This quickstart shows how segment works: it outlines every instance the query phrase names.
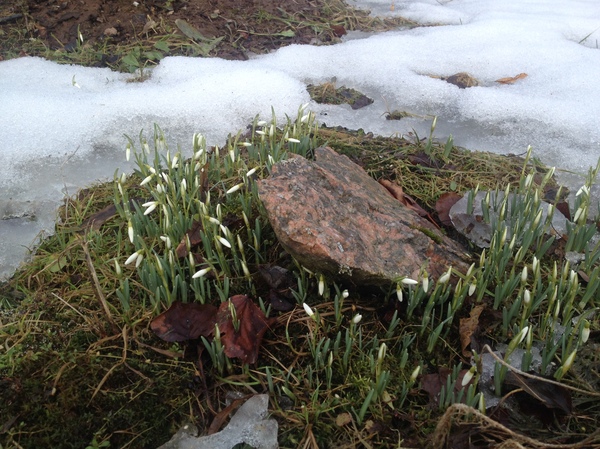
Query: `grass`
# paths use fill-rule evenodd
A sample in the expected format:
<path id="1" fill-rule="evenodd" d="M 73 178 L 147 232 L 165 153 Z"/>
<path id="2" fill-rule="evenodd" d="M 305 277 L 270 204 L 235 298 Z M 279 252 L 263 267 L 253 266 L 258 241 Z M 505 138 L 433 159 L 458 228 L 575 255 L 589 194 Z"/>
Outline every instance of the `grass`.
<path id="1" fill-rule="evenodd" d="M 186 160 L 166 147 L 160 130 L 127 143 L 129 156 L 137 158 L 138 168 L 132 175 L 116 175 L 114 182 L 92 186 L 65 200 L 54 235 L 42 242 L 34 258 L 0 288 L 0 447 L 153 448 L 168 440 L 187 420 L 196 423 L 204 434 L 217 413 L 226 407 L 231 393 L 269 393 L 271 415 L 278 421 L 280 447 L 452 447 L 467 430 L 471 439 L 493 446 L 506 441 L 526 447 L 544 447 L 559 443 L 566 447 L 600 447 L 598 404 L 600 360 L 597 354 L 599 247 L 587 245 L 597 226 L 589 213 L 590 189 L 598 170 L 591 170 L 571 209 L 573 219 L 565 236 L 546 236 L 547 221 L 536 221 L 541 197 L 553 203 L 562 195 L 549 169 L 526 154 L 508 157 L 471 151 L 434 139 L 434 125 L 429 136 L 377 137 L 362 132 L 316 127 L 312 116 L 303 110 L 285 123 L 255 120 L 249 133 L 236 133 L 217 151 L 209 152 L 202 136 L 194 136 L 194 158 Z M 519 202 L 508 209 L 501 198 L 482 205 L 502 218 L 492 221 L 491 248 L 482 251 L 470 246 L 474 263 L 466 274 L 451 270 L 437 280 L 422 272 L 419 279 L 398 279 L 385 289 L 346 285 L 297 264 L 281 249 L 257 198 L 255 179 L 267 177 L 273 164 L 294 152 L 310 158 L 315 147 L 325 143 L 359 163 L 372 177 L 393 180 L 430 212 L 443 192 L 505 191 L 521 194 Z M 244 42 L 237 30 L 207 41 L 192 39 L 168 21 L 159 21 L 140 39 L 117 45 L 79 40 L 73 49 L 53 49 L 33 34 L 35 25 L 22 2 L 23 20 L 1 30 L 0 55 L 6 60 L 23 54 L 40 55 L 58 62 L 93 66 L 104 62 L 143 81 L 147 69 L 169 54 L 212 56 L 227 46 L 243 49 Z M 155 337 L 148 325 L 176 299 L 219 304 L 238 292 L 248 294 L 274 322 L 264 338 L 256 365 L 246 365 L 226 357 L 218 339 L 191 343 L 167 343 Z M 505 391 L 506 361 L 493 362 L 494 380 L 484 380 L 485 344 L 502 350 L 502 359 L 520 353 L 524 371 L 538 349 L 543 360 L 534 373 L 551 377 L 572 391 L 574 413 L 552 415 L 556 422 L 548 426 L 518 411 L 513 422 L 501 424 L 492 409 L 485 410 L 483 391 L 495 388 L 506 403 L 519 393 Z M 397 19 L 374 19 L 334 1 L 324 3 L 321 17 L 256 11 L 251 19 L 266 26 L 253 32 L 280 43 L 307 32 L 327 43 L 333 25 L 370 31 L 410 25 Z M 286 312 L 275 311 L 269 300 L 269 289 L 259 272 L 262 265 L 287 268 L 295 281 L 286 294 L 294 309 Z M 471 358 L 461 351 L 461 325 L 477 307 L 482 308 L 478 338 L 482 349 Z M 195 221 L 202 223 L 203 234 L 180 259 L 173 252 Z M 426 393 L 427 382 L 440 375 L 437 403 Z M 569 265 L 563 257 L 568 250 L 584 255 L 578 266 Z M 470 369 L 474 379 L 463 387 L 460 381 Z M 321 87 L 325 97 L 337 88 L 333 84 Z"/>
<path id="2" fill-rule="evenodd" d="M 482 393 L 482 352 L 471 360 L 460 352 L 460 323 L 477 305 L 498 318 L 483 329 L 479 338 L 495 348 L 506 343 L 505 358 L 517 349 L 524 351 L 523 362 L 529 361 L 534 347 L 542 351 L 543 365 L 536 374 L 548 374 L 574 390 L 575 413 L 563 417 L 559 428 L 534 426 L 526 431 L 529 439 L 545 445 L 559 436 L 564 444 L 576 444 L 600 419 L 593 392 L 598 388 L 598 360 L 590 356 L 589 330 L 599 329 L 596 311 L 600 249 L 583 245 L 594 223 L 588 219 L 589 189 L 598 170 L 591 170 L 572 212 L 581 209 L 565 241 L 544 235 L 546 221 L 535 222 L 541 196 L 553 182 L 551 171 L 529 157 L 512 158 L 476 153 L 419 137 L 386 139 L 316 127 L 313 115 L 303 110 L 283 124 L 255 119 L 249 133 L 233 135 L 224 146 L 209 153 L 202 135 L 194 136 L 194 156 L 188 161 L 166 147 L 159 127 L 153 135 L 129 142 L 127 153 L 138 161 L 134 175 L 115 175 L 115 182 L 88 188 L 64 203 L 55 235 L 43 242 L 33 260 L 2 288 L 6 299 L 0 317 L 0 336 L 4 349 L 0 357 L 3 447 L 157 447 L 189 419 L 205 432 L 216 413 L 224 408 L 229 393 L 269 393 L 272 416 L 279 421 L 280 447 L 421 447 L 451 438 L 451 422 L 468 425 L 484 438 L 525 432 L 517 423 L 489 434 Z M 273 164 L 294 152 L 310 158 L 315 147 L 326 143 L 361 163 L 372 176 L 398 180 L 420 203 L 431 206 L 441 192 L 499 188 L 522 194 L 522 200 L 494 222 L 490 249 L 474 255 L 474 262 L 467 274 L 451 271 L 439 279 L 400 279 L 385 289 L 345 285 L 297 264 L 281 250 L 258 200 L 255 179 L 267 176 Z M 150 320 L 177 299 L 218 304 L 239 293 L 249 294 L 275 321 L 262 344 L 257 363 L 250 366 L 225 356 L 218 340 L 205 340 L 203 345 L 161 342 L 149 329 Z M 276 313 L 269 304 L 269 290 L 258 271 L 262 265 L 286 267 L 297 280 L 288 294 L 294 310 Z M 436 406 L 423 389 L 425 380 L 444 369 L 448 372 Z M 586 255 L 577 269 L 559 256 L 567 245 Z M 203 230 L 198 243 L 185 243 L 185 233 L 199 220 Z M 501 392 L 507 366 L 495 364 L 494 388 Z M 88 222 L 97 212 L 113 204 L 114 210 L 95 224 Z M 474 363 L 473 382 L 461 388 L 459 379 Z M 183 258 L 173 251 L 181 240 L 188 248 Z M 473 408 L 470 415 L 454 403 L 463 401 Z M 501 200 L 486 207 L 502 210 Z M 515 231 L 507 239 L 506 225 Z"/>

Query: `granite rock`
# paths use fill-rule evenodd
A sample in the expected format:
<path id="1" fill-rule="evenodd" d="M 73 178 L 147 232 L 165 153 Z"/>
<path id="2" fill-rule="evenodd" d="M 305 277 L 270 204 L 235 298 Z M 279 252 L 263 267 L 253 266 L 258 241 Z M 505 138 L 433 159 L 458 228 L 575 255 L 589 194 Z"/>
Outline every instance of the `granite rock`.
<path id="1" fill-rule="evenodd" d="M 402 277 L 417 278 L 420 269 L 425 268 L 431 278 L 436 279 L 451 266 L 464 273 L 468 267 L 467 256 L 461 247 L 442 233 L 438 228 L 391 196 L 388 191 L 348 158 L 327 147 L 315 149 L 315 161 L 296 156 L 275 164 L 270 177 L 259 182 L 259 193 L 277 237 L 286 251 L 309 269 L 351 281 L 358 285 L 386 285 Z"/>

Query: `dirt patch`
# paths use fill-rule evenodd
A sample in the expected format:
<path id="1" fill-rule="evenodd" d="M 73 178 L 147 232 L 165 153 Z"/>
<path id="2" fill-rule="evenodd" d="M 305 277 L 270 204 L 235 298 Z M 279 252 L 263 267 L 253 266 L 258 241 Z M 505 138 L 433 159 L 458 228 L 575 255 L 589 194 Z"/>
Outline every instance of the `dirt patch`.
<path id="1" fill-rule="evenodd" d="M 47 0 L 38 2 L 26 1 L 0 7 L 0 35 L 5 35 L 10 43 L 0 44 L 0 58 L 29 55 L 40 55 L 56 60 L 62 55 L 65 61 L 94 66 L 106 66 L 127 70 L 131 65 L 120 66 L 122 59 L 132 53 L 144 63 L 155 62 L 168 55 L 217 56 L 227 59 L 243 60 L 253 53 L 264 53 L 291 44 L 326 44 L 336 42 L 348 30 L 357 29 L 394 27 L 406 22 L 383 20 L 370 18 L 367 12 L 350 9 L 340 0 L 254 0 L 241 2 L 237 0 L 214 0 L 198 2 L 149 0 L 145 1 L 117 0 L 61 1 Z M 87 61 L 81 61 L 72 54 L 91 49 L 92 55 Z M 16 46 L 14 39 L 8 39 L 14 29 L 21 27 Z M 192 31 L 192 37 L 183 27 Z"/>

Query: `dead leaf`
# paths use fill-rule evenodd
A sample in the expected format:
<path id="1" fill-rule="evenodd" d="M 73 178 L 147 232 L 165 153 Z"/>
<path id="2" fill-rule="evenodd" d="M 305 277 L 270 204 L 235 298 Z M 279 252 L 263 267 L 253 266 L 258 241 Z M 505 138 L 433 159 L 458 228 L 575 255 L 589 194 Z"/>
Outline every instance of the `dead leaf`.
<path id="1" fill-rule="evenodd" d="M 560 410 L 566 414 L 572 414 L 572 399 L 569 390 L 561 386 L 546 382 L 542 379 L 527 378 L 512 371 L 508 371 L 504 381 L 505 385 L 520 388 L 532 398 L 538 401 L 542 405 L 550 409 L 556 409 Z"/>
<path id="2" fill-rule="evenodd" d="M 454 204 L 460 200 L 462 196 L 456 193 L 452 192 L 448 192 L 441 195 L 437 201 L 435 207 L 436 211 L 438 215 L 438 218 L 443 225 L 451 227 L 453 225 L 449 215 L 450 210 Z"/>
<path id="3" fill-rule="evenodd" d="M 211 423 L 207 432 L 207 435 L 211 435 L 220 431 L 228 416 L 246 400 L 246 398 L 235 399 L 229 406 L 222 410 L 216 415 Z"/>
<path id="4" fill-rule="evenodd" d="M 221 339 L 224 346 L 225 353 L 229 358 L 237 357 L 245 363 L 252 364 L 256 362 L 262 339 L 270 324 L 271 320 L 267 319 L 261 309 L 255 305 L 253 301 L 246 295 L 236 295 L 221 304 L 217 313 L 217 321 L 221 335 Z M 230 307 L 230 303 L 235 309 L 235 318 L 237 322 L 237 330 L 234 324 Z"/>
<path id="5" fill-rule="evenodd" d="M 471 344 L 471 339 L 473 335 L 477 330 L 479 326 L 479 317 L 484 309 L 484 305 L 478 305 L 471 310 L 469 318 L 461 318 L 460 321 L 459 330 L 461 345 L 462 355 L 468 358 L 472 356 L 471 351 L 466 350 Z"/>
<path id="6" fill-rule="evenodd" d="M 336 37 L 341 37 L 347 33 L 343 25 L 330 25 L 331 29 L 333 33 Z"/>
<path id="7" fill-rule="evenodd" d="M 208 337 L 213 334 L 216 321 L 217 309 L 215 306 L 209 304 L 191 303 L 183 303 L 179 301 L 175 301 L 168 310 L 156 317 L 151 323 L 151 328 L 158 337 L 168 342 L 184 341 L 198 338 L 201 336 Z"/>
<path id="8" fill-rule="evenodd" d="M 203 229 L 202 222 L 199 220 L 195 220 L 191 227 L 178 245 L 175 251 L 178 258 L 182 258 L 186 257 L 188 253 L 187 246 L 187 240 L 189 237 L 190 244 L 190 248 L 195 246 L 202 242 L 201 236 L 201 232 Z"/>
<path id="9" fill-rule="evenodd" d="M 378 182 L 395 198 L 399 201 L 404 205 L 415 212 L 420 216 L 427 219 L 439 229 L 440 228 L 427 211 L 426 211 L 420 206 L 417 203 L 413 198 L 408 195 L 404 194 L 402 187 L 388 180 L 380 179 Z"/>
<path id="10" fill-rule="evenodd" d="M 509 77 L 501 78 L 495 81 L 495 82 L 503 84 L 512 84 L 521 79 L 525 79 L 528 75 L 525 73 L 521 73 L 513 77 Z"/>
<path id="11" fill-rule="evenodd" d="M 197 41 L 205 41 L 210 40 L 203 35 L 199 30 L 184 20 L 182 19 L 176 19 L 175 22 L 176 25 L 182 33 L 191 39 Z"/>
<path id="12" fill-rule="evenodd" d="M 421 381 L 421 389 L 427 392 L 429 396 L 429 404 L 433 407 L 437 407 L 439 404 L 440 395 L 442 387 L 445 387 L 447 382 L 448 377 L 452 375 L 452 370 L 445 367 L 439 367 L 438 373 L 428 374 L 422 376 Z M 454 392 L 457 393 L 463 388 L 462 383 L 463 378 L 469 370 L 463 369 L 458 374 L 454 387 Z M 462 401 L 466 400 L 466 395 L 463 395 Z"/>
<path id="13" fill-rule="evenodd" d="M 342 427 L 349 424 L 353 422 L 351 414 L 350 413 L 344 412 L 345 413 L 340 413 L 336 418 L 336 424 L 338 427 Z"/>

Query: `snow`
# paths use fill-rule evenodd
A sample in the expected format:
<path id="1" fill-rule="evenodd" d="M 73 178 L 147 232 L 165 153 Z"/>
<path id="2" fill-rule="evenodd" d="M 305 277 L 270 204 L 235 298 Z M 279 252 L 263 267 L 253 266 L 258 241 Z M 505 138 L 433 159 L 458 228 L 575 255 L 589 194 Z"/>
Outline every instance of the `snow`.
<path id="1" fill-rule="evenodd" d="M 189 149 L 193 132 L 204 133 L 209 144 L 222 144 L 227 135 L 245 127 L 257 115 L 269 119 L 272 106 L 279 117 L 294 115 L 300 105 L 310 100 L 304 86 L 337 78 L 336 83 L 361 90 L 376 102 L 356 112 L 348 106 L 309 104 L 323 123 L 363 129 L 382 135 L 406 134 L 414 129 L 421 137 L 429 134 L 430 121 L 414 118 L 388 122 L 382 115 L 389 109 L 439 117 L 435 136 L 442 139 L 453 133 L 456 145 L 502 153 L 524 153 L 531 144 L 535 155 L 546 163 L 582 174 L 600 158 L 600 84 L 597 79 L 600 72 L 600 3 L 595 0 L 505 0 L 499 3 L 482 0 L 362 1 L 349 4 L 371 8 L 377 15 L 399 15 L 430 26 L 377 34 L 353 33 L 335 46 L 292 46 L 245 61 L 173 57 L 164 59 L 144 83 L 129 82 L 131 76 L 102 69 L 60 65 L 37 58 L 23 58 L 0 62 L 0 217 L 23 216 L 0 221 L 0 276 L 9 276 L 41 230 L 52 231 L 55 209 L 63 197 L 99 179 L 111 179 L 116 168 L 125 169 L 125 133 L 135 139 L 143 129 L 149 137 L 155 122 L 166 132 L 170 145 Z M 432 76 L 447 76 L 466 71 L 481 81 L 479 87 L 461 89 Z M 527 72 L 528 76 L 511 85 L 498 84 L 494 80 Z"/>

